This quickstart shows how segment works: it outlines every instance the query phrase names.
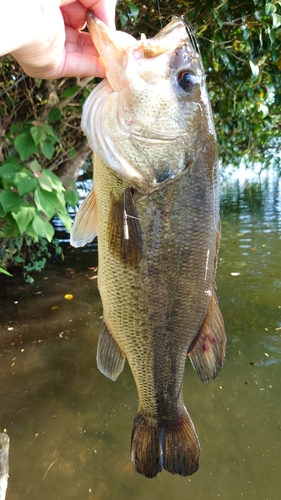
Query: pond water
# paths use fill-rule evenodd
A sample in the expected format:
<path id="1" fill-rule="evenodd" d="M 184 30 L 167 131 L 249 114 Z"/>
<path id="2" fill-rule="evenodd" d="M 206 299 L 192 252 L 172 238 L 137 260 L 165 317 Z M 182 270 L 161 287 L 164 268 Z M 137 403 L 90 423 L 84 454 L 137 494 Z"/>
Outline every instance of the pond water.
<path id="1" fill-rule="evenodd" d="M 128 365 L 115 383 L 98 372 L 95 359 L 96 348 L 102 313 L 97 287 L 96 275 L 97 255 L 95 251 L 82 252 L 67 248 L 65 264 L 53 266 L 36 277 L 34 285 L 25 285 L 16 278 L 1 278 L 0 377 L 0 432 L 6 430 L 10 437 L 10 476 L 6 500 L 161 500 L 213 500 L 220 498 L 227 500 L 248 499 L 277 500 L 280 496 L 281 442 L 281 405 L 280 390 L 281 368 L 281 195 L 279 179 L 264 179 L 263 184 L 251 183 L 243 185 L 238 181 L 222 188 L 222 235 L 217 276 L 218 295 L 228 337 L 225 365 L 218 378 L 206 387 L 200 381 L 187 360 L 184 388 L 185 402 L 196 427 L 201 445 L 201 465 L 198 473 L 186 478 L 171 475 L 164 471 L 154 479 L 143 478 L 135 472 L 129 458 L 131 430 L 137 406 L 137 391 Z M 64 298 L 67 294 L 73 295 L 72 301 Z"/>

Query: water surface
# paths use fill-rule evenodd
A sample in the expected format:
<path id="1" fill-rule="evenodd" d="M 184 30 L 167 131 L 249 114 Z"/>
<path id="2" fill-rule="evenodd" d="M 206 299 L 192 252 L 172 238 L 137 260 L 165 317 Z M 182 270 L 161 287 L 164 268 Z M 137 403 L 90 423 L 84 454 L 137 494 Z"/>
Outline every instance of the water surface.
<path id="1" fill-rule="evenodd" d="M 26 286 L 15 277 L 9 281 L 1 276 L 0 377 L 0 432 L 6 429 L 10 437 L 10 477 L 6 500 L 171 500 L 213 500 L 219 498 L 227 500 L 247 499 L 278 500 L 280 493 L 281 444 L 281 407 L 280 392 L 281 358 L 281 218 L 280 184 L 278 179 L 243 185 L 239 181 L 222 190 L 222 236 L 217 277 L 218 294 L 228 337 L 225 365 L 218 378 L 205 388 L 187 360 L 184 388 L 185 402 L 196 427 L 201 445 L 201 466 L 196 474 L 188 478 L 173 476 L 164 471 L 154 479 L 143 478 L 135 472 L 129 458 L 131 429 L 137 406 L 137 391 L 127 363 L 117 382 L 110 381 L 98 371 L 95 360 L 96 348 L 102 313 L 97 287 L 96 272 L 97 258 L 96 253 L 67 250 L 65 266 L 54 266 L 36 277 L 34 284 Z M 64 299 L 65 294 L 74 295 L 72 300 Z"/>

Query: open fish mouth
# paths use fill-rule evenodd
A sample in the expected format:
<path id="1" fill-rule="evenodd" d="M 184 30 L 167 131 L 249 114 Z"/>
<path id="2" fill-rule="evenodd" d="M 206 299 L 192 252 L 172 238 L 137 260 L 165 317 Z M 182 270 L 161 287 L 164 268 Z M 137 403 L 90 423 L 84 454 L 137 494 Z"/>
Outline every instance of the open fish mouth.
<path id="1" fill-rule="evenodd" d="M 107 69 L 106 76 L 114 91 L 119 91 L 126 85 L 126 81 L 130 77 L 127 65 L 131 66 L 134 73 L 134 65 L 130 64 L 130 58 L 134 60 L 139 65 L 150 63 L 150 59 L 154 71 L 155 60 L 160 56 L 166 54 L 168 58 L 178 48 L 184 44 L 188 44 L 191 50 L 197 51 L 192 34 L 184 20 L 180 17 L 173 17 L 172 21 L 151 39 L 147 39 L 143 33 L 138 41 L 132 36 L 123 32 L 109 30 L 106 25 L 99 20 L 90 10 L 87 19 L 90 33 L 97 49 Z"/>

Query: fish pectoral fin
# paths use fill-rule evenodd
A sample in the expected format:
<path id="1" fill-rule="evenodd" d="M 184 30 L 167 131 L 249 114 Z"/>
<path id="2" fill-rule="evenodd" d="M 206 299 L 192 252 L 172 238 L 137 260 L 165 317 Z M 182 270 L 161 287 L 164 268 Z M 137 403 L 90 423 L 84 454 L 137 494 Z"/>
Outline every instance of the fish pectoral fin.
<path id="1" fill-rule="evenodd" d="M 218 374 L 223 365 L 225 355 L 226 339 L 223 318 L 219 307 L 214 289 L 205 319 L 198 336 L 188 352 L 191 362 L 194 368 L 202 381 L 206 384 L 213 380 Z"/>
<path id="2" fill-rule="evenodd" d="M 104 321 L 99 335 L 97 350 L 97 365 L 100 371 L 106 376 L 111 379 L 115 381 L 122 371 L 123 370 L 126 357 L 119 347 L 117 343 L 111 334 Z"/>
<path id="3" fill-rule="evenodd" d="M 71 245 L 75 247 L 81 247 L 92 241 L 97 235 L 97 216 L 96 199 L 93 187 L 82 204 L 77 214 L 73 225 L 71 230 L 70 241 Z"/>
<path id="4" fill-rule="evenodd" d="M 183 414 L 174 420 L 159 420 L 152 418 L 146 416 L 140 412 L 135 417 L 131 443 L 131 459 L 137 472 L 149 478 L 155 477 L 161 471 L 163 466 L 169 473 L 185 476 L 190 475 L 197 471 L 199 467 L 200 446 L 194 426 L 188 413 L 185 408 Z"/>
<path id="5" fill-rule="evenodd" d="M 136 267 L 139 263 L 142 257 L 143 243 L 141 227 L 134 201 L 131 189 L 127 188 L 124 192 L 122 197 L 116 198 L 112 197 L 111 213 L 109 223 L 109 232 L 110 248 L 113 253 L 118 257 L 122 264 L 129 267 Z"/>

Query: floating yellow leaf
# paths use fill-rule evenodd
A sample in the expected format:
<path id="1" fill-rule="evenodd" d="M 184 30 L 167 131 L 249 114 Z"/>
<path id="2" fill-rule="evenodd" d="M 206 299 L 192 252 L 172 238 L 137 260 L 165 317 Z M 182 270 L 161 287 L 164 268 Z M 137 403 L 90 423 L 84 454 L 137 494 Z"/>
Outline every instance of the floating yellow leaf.
<path id="1" fill-rule="evenodd" d="M 72 300 L 73 299 L 73 295 L 71 294 L 67 294 L 63 297 L 67 300 Z"/>
<path id="2" fill-rule="evenodd" d="M 234 276 L 238 276 L 241 274 L 238 272 L 231 272 L 231 275 Z"/>
<path id="3" fill-rule="evenodd" d="M 54 310 L 58 309 L 60 307 L 58 306 L 54 305 L 56 306 L 52 306 L 51 309 Z"/>

